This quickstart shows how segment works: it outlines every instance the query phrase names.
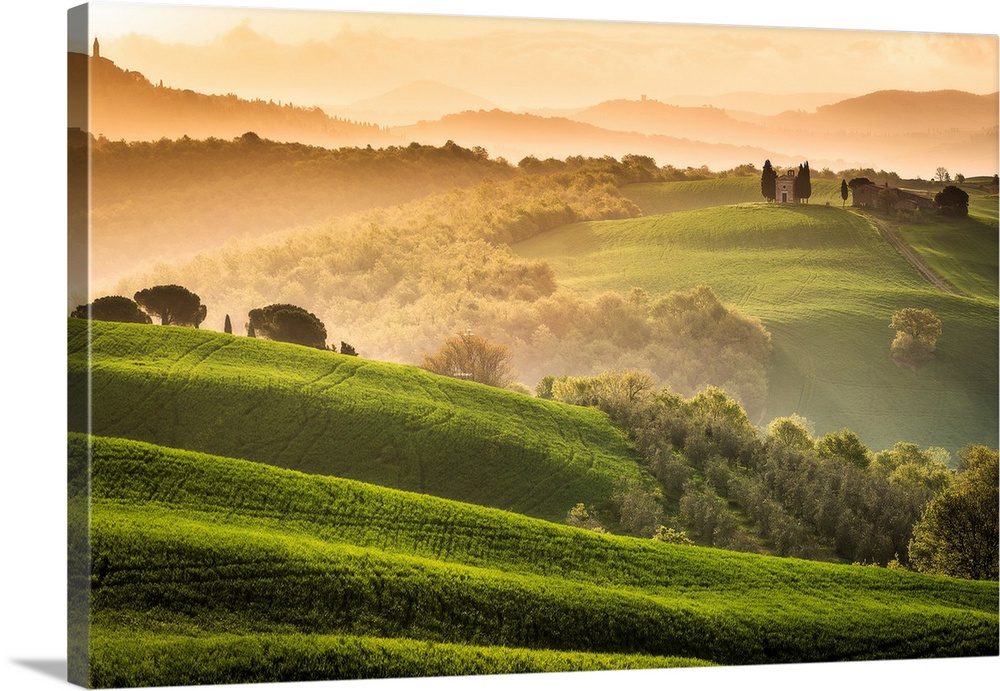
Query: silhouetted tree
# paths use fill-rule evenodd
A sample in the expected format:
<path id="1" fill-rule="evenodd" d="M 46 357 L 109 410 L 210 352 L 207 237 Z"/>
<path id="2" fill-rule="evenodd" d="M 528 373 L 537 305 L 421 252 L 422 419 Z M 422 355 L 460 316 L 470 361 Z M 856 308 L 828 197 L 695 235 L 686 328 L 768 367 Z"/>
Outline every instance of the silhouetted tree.
<path id="1" fill-rule="evenodd" d="M 842 203 L 842 207 L 845 206 L 849 195 L 849 189 L 846 180 L 842 180 L 841 189 L 841 196 L 843 201 Z"/>
<path id="2" fill-rule="evenodd" d="M 481 336 L 465 333 L 447 339 L 437 353 L 424 355 L 422 365 L 424 369 L 434 373 L 473 381 L 505 389 L 513 380 L 511 364 L 512 354 L 509 348 L 505 345 L 493 343 Z"/>
<path id="3" fill-rule="evenodd" d="M 230 316 L 226 313 L 224 327 L 224 332 L 228 334 L 232 334 L 232 326 Z"/>
<path id="4" fill-rule="evenodd" d="M 777 175 L 773 168 L 769 158 L 764 164 L 761 179 L 761 192 L 763 197 L 769 201 L 774 201 L 776 193 L 775 190 L 775 183 Z"/>
<path id="5" fill-rule="evenodd" d="M 935 179 L 940 182 L 950 181 L 950 175 L 947 169 L 943 167 L 937 167 L 934 178 Z"/>
<path id="6" fill-rule="evenodd" d="M 327 334 L 325 326 L 314 314 L 298 306 L 287 304 L 273 304 L 251 310 L 248 315 L 248 332 L 252 329 L 255 337 L 307 346 L 325 350 Z"/>
<path id="7" fill-rule="evenodd" d="M 341 341 L 340 353 L 344 355 L 357 356 L 358 354 L 354 347 L 347 343 L 343 341 Z"/>
<path id="8" fill-rule="evenodd" d="M 161 319 L 161 325 L 190 326 L 197 328 L 204 320 L 207 314 L 207 307 L 202 304 L 198 295 L 179 285 L 160 285 L 138 291 L 133 298 L 148 313 Z"/>
<path id="9" fill-rule="evenodd" d="M 959 217 L 968 215 L 969 194 L 955 186 L 947 186 L 935 196 L 935 202 L 938 204 L 940 211 L 943 215 Z"/>
<path id="10" fill-rule="evenodd" d="M 151 317 L 141 310 L 136 302 L 126 297 L 120 296 L 107 296 L 97 299 L 92 303 L 79 306 L 71 313 L 70 317 L 107 321 L 131 323 L 151 323 Z"/>
<path id="11" fill-rule="evenodd" d="M 797 200 L 808 200 L 811 195 L 811 184 L 809 166 L 808 161 L 799 165 L 798 172 L 793 183 L 793 188 L 795 196 Z"/>

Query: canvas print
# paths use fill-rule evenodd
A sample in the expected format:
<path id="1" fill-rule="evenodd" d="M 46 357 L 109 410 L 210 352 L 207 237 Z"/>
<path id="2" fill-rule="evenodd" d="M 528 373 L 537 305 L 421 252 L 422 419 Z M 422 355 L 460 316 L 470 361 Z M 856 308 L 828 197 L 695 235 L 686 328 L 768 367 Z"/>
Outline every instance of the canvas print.
<path id="1" fill-rule="evenodd" d="M 69 10 L 69 251 L 68 339 L 69 677 L 94 688 L 998 656 L 998 36 L 96 3 Z"/>

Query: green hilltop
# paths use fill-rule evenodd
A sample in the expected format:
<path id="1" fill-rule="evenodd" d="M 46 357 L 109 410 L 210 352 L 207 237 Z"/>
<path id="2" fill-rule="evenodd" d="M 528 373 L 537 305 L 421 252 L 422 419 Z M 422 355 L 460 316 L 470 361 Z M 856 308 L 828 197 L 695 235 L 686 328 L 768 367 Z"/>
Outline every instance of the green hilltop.
<path id="1" fill-rule="evenodd" d="M 69 367 L 71 397 L 88 385 L 88 339 L 91 359 L 92 421 L 78 408 L 70 421 L 70 430 L 142 440 L 174 447 L 254 460 L 311 473 L 333 475 L 490 506 L 560 522 L 577 502 L 604 507 L 623 483 L 649 485 L 653 479 L 637 464 L 635 452 L 602 413 L 429 373 L 415 367 L 389 364 L 293 345 L 193 329 L 69 319 Z"/>
<path id="2" fill-rule="evenodd" d="M 816 181 L 812 203 L 791 206 L 733 201 L 759 197 L 759 179 L 723 178 L 707 181 L 635 185 L 624 189 L 649 215 L 634 219 L 571 224 L 515 244 L 518 255 L 551 263 L 559 284 L 585 295 L 640 287 L 655 295 L 705 284 L 744 314 L 759 317 L 772 335 L 774 348 L 766 410 L 760 422 L 796 412 L 816 424 L 819 434 L 848 426 L 874 449 L 890 448 L 897 440 L 942 447 L 953 453 L 968 442 L 997 446 L 998 391 L 997 239 L 996 198 L 974 194 L 971 218 L 959 221 L 930 218 L 902 221 L 902 232 L 931 266 L 966 293 L 954 296 L 931 287 L 880 235 L 868 218 L 840 206 L 839 183 Z M 889 358 L 891 314 L 902 307 L 930 308 L 944 323 L 935 359 L 917 372 L 897 367 Z"/>
<path id="3" fill-rule="evenodd" d="M 997 654 L 996 585 L 866 567 L 826 564 L 737 553 L 600 534 L 491 509 L 329 477 L 312 476 L 267 465 L 124 440 L 70 434 L 69 500 L 90 499 L 92 546 L 91 685 L 108 686 L 263 681 L 669 666 L 713 663 L 736 664 Z"/>

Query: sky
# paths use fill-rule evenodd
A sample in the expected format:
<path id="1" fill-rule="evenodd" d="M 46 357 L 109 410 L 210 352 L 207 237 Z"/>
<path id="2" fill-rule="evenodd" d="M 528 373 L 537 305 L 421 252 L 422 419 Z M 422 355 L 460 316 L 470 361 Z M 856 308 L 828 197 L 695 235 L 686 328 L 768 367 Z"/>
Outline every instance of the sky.
<path id="1" fill-rule="evenodd" d="M 1 108 L 7 165 L 0 167 L 0 189 L 4 190 L 6 245 L 0 259 L 7 324 L 21 326 L 20 336 L 2 339 L 2 358 L 9 363 L 4 380 L 7 408 L 2 418 L 7 462 L 2 490 L 2 522 L 10 528 L 5 535 L 5 567 L 0 584 L 0 608 L 5 620 L 0 636 L 0 687 L 31 691 L 65 690 L 65 438 L 65 166 L 66 11 L 74 1 L 34 0 L 6 8 L 9 30 L 0 46 L 0 68 L 7 91 L 33 107 Z M 797 6 L 791 18 L 783 10 L 787 3 L 705 0 L 697 2 L 653 2 L 646 0 L 422 0 L 269 0 L 266 5 L 389 12 L 481 13 L 494 15 L 681 22 L 808 26 L 812 27 L 1000 34 L 1000 21 L 991 0 L 966 0 L 955 5 L 933 0 L 880 0 L 859 10 L 845 2 L 819 1 Z M 635 690 L 670 688 L 745 689 L 808 688 L 812 691 L 832 691 L 859 687 L 926 689 L 949 688 L 958 680 L 999 678 L 1000 658 L 726 668 L 715 670 L 657 670 L 571 675 L 524 675 L 515 680 L 523 691 L 571 685 L 580 691 L 626 685 Z M 513 685 L 510 677 L 254 685 L 253 691 L 331 691 L 505 689 Z M 839 53 L 825 58 L 848 75 L 858 66 L 849 55 Z M 207 41 L 221 32 L 206 20 L 201 27 L 188 26 L 193 44 L 197 28 Z M 255 4 L 253 0 L 232 0 L 228 4 Z M 203 0 L 203 4 L 226 4 L 226 0 Z M 996 71 L 996 59 L 981 66 Z"/>
<path id="2" fill-rule="evenodd" d="M 405 14 L 383 11 L 294 11 L 240 7 L 158 6 L 140 3 L 91 3 L 90 35 L 100 39 L 102 55 L 165 86 L 328 107 L 370 98 L 418 80 L 430 80 L 468 91 L 507 109 L 579 107 L 617 98 L 637 99 L 643 95 L 669 103 L 673 95 L 717 95 L 740 91 L 772 93 L 833 92 L 859 95 L 882 89 L 930 90 L 955 89 L 983 94 L 998 90 L 998 44 L 996 35 L 925 33 L 939 23 L 927 21 L 927 28 L 903 31 L 813 29 L 667 23 L 661 20 L 556 19 L 575 15 L 555 12 L 549 18 Z M 72 49 L 89 51 L 89 45 Z"/>

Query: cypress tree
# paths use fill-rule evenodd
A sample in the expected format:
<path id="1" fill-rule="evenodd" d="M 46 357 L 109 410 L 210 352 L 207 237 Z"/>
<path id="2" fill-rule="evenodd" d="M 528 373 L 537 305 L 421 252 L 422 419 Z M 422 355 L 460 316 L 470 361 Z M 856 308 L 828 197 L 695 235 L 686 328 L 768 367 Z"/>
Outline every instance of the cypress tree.
<path id="1" fill-rule="evenodd" d="M 849 190 L 848 185 L 846 181 L 842 179 L 841 190 L 841 196 L 843 201 L 842 208 L 846 205 L 846 201 L 848 198 Z"/>
<path id="2" fill-rule="evenodd" d="M 797 202 L 801 202 L 808 199 L 811 195 L 811 183 L 808 162 L 799 165 L 797 173 L 793 183 L 794 194 Z"/>
<path id="3" fill-rule="evenodd" d="M 761 192 L 763 197 L 769 201 L 774 201 L 776 194 L 775 185 L 777 174 L 773 169 L 771 163 L 768 158 L 764 164 L 761 179 Z"/>
<path id="4" fill-rule="evenodd" d="M 232 334 L 232 326 L 230 316 L 226 313 L 224 327 L 224 332 L 228 334 Z"/>

